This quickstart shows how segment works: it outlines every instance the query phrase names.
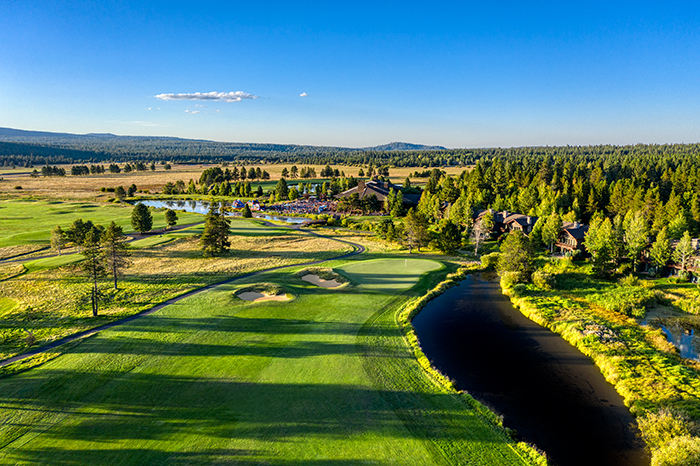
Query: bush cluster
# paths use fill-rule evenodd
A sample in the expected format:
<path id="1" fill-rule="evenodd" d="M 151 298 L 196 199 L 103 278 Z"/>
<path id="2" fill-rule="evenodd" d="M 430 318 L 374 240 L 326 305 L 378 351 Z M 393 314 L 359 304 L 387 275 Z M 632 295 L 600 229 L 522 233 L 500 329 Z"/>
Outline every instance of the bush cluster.
<path id="1" fill-rule="evenodd" d="M 647 308 L 656 304 L 663 298 L 659 292 L 640 287 L 618 287 L 610 291 L 592 296 L 591 300 L 607 309 L 637 318 L 644 318 Z"/>
<path id="2" fill-rule="evenodd" d="M 527 282 L 527 275 L 521 272 L 503 272 L 500 279 L 501 287 L 504 289 L 512 289 L 515 285 Z"/>
<path id="3" fill-rule="evenodd" d="M 543 290 L 553 290 L 556 286 L 556 275 L 552 274 L 541 269 L 539 269 L 533 273 L 532 277 L 532 281 L 534 285 Z"/>
<path id="4" fill-rule="evenodd" d="M 491 252 L 493 253 L 486 254 L 481 257 L 481 263 L 484 268 L 488 270 L 492 270 L 496 268 L 498 262 L 501 255 L 499 252 Z"/>

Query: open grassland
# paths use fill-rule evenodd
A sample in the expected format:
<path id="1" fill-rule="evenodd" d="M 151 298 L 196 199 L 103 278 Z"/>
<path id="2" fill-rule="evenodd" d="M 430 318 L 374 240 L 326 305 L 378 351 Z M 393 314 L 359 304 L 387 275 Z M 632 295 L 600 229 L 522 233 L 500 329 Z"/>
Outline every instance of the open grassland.
<path id="1" fill-rule="evenodd" d="M 95 224 L 107 225 L 112 221 L 123 227 L 125 232 L 133 232 L 130 222 L 133 206 L 126 204 L 93 203 L 70 201 L 57 201 L 22 199 L 0 201 L 0 258 L 6 257 L 27 251 L 19 251 L 16 247 L 25 245 L 35 248 L 49 246 L 51 230 L 57 225 L 61 226 L 65 231 L 75 219 L 91 220 Z M 178 224 L 185 224 L 203 222 L 203 217 L 198 214 L 178 212 Z M 154 229 L 166 227 L 164 212 L 152 212 Z"/>
<path id="2" fill-rule="evenodd" d="M 339 290 L 322 289 L 300 279 L 293 269 L 267 273 L 191 297 L 149 316 L 89 338 L 43 366 L 0 380 L 0 416 L 0 462 L 15 464 L 261 464 L 280 465 L 303 464 L 349 465 L 360 464 L 459 464 L 504 465 L 529 464 L 504 432 L 476 412 L 464 397 L 430 381 L 417 362 L 396 323 L 395 314 L 400 305 L 419 296 L 443 278 L 448 270 L 432 260 L 401 259 L 337 264 L 335 270 L 351 280 L 350 286 Z M 237 288 L 270 282 L 295 297 L 289 302 L 248 303 L 233 296 Z"/>
<path id="3" fill-rule="evenodd" d="M 109 173 L 90 175 L 58 177 L 43 177 L 33 178 L 28 175 L 33 169 L 4 170 L 5 174 L 0 173 L 0 196 L 16 198 L 20 197 L 35 196 L 45 198 L 62 199 L 67 198 L 89 200 L 104 200 L 114 197 L 114 193 L 100 192 L 100 188 L 122 186 L 126 188 L 134 183 L 141 191 L 160 192 L 166 183 L 182 180 L 186 183 L 191 179 L 197 181 L 204 170 L 218 165 L 195 165 L 173 164 L 173 169 L 167 171 L 159 164 L 156 171 L 133 172 L 114 174 Z M 254 191 L 259 184 L 266 190 L 274 186 L 285 168 L 289 170 L 293 164 L 246 164 L 246 168 L 259 167 L 270 174 L 272 181 L 251 181 Z M 403 167 L 390 169 L 390 177 L 394 182 L 401 183 L 408 176 L 417 171 L 423 171 L 429 168 Z M 330 166 L 349 176 L 357 177 L 360 167 L 352 167 L 339 165 Z M 454 176 L 458 175 L 466 168 L 460 167 L 444 167 L 440 169 Z M 290 184 L 316 182 L 323 179 L 288 179 Z M 318 175 L 326 165 L 316 165 L 296 164 L 298 168 L 305 166 L 314 167 Z M 63 166 L 70 173 L 70 165 Z M 413 180 L 419 182 L 427 180 L 418 178 Z M 23 190 L 15 190 L 15 186 L 21 186 Z M 233 169 L 234 164 L 230 164 L 228 168 Z M 17 173 L 8 177 L 8 173 Z"/>
<path id="4" fill-rule="evenodd" d="M 252 271 L 334 257 L 352 250 L 350 246 L 283 227 L 266 227 L 255 221 L 236 220 L 232 222 L 231 237 L 231 251 L 225 256 L 215 259 L 204 257 L 198 245 L 198 238 L 192 235 L 201 234 L 201 228 L 191 228 L 134 242 L 132 258 L 133 265 L 127 269 L 116 292 L 110 285 L 110 279 L 106 278 L 101 285 L 104 298 L 98 318 L 91 317 L 88 295 L 90 285 L 71 264 L 82 259 L 78 254 L 35 260 L 21 265 L 10 264 L 0 267 L 0 278 L 7 277 L 0 285 L 0 299 L 12 304 L 12 309 L 4 314 L 0 323 L 0 361 L 29 349 L 26 339 L 31 331 L 39 345 L 140 312 L 188 291 Z"/>

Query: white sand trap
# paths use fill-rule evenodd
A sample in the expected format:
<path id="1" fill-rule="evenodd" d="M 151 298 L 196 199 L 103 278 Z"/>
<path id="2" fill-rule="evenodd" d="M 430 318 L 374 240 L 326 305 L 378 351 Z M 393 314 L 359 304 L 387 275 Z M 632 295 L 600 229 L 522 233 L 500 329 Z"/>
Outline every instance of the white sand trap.
<path id="1" fill-rule="evenodd" d="M 313 274 L 308 274 L 301 277 L 301 279 L 305 281 L 324 288 L 337 288 L 343 284 L 334 279 L 330 280 L 326 280 L 321 278 L 317 275 Z"/>
<path id="2" fill-rule="evenodd" d="M 285 295 L 267 295 L 257 292 L 250 291 L 244 292 L 237 295 L 240 299 L 247 301 L 261 302 L 259 301 L 286 301 L 290 299 Z"/>

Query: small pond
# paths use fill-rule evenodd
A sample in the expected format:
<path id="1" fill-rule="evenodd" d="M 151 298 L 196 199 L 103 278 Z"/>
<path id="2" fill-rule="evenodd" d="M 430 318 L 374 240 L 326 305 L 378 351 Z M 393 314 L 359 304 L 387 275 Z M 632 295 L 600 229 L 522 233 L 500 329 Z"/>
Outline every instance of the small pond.
<path id="1" fill-rule="evenodd" d="M 136 202 L 141 203 L 149 207 L 170 209 L 202 214 L 206 214 L 209 210 L 210 204 L 208 201 L 194 200 L 146 200 Z M 261 212 L 253 212 L 253 217 L 263 219 L 277 221 L 294 224 L 302 224 L 310 219 L 303 217 L 294 217 L 278 215 L 273 215 Z M 241 217 L 240 212 L 228 212 L 226 216 L 237 217 Z M 228 207 L 231 204 L 227 203 Z"/>
<path id="2" fill-rule="evenodd" d="M 662 308 L 657 308 L 647 313 L 646 317 L 641 323 L 645 325 L 649 325 L 656 328 L 660 328 L 666 336 L 668 341 L 674 345 L 678 350 L 681 357 L 698 361 L 700 361 L 700 335 L 698 331 L 700 328 L 700 317 Z"/>
<path id="3" fill-rule="evenodd" d="M 546 452 L 552 464 L 562 466 L 648 466 L 650 461 L 638 436 L 635 421 L 620 396 L 604 378 L 592 361 L 556 334 L 524 317 L 501 292 L 498 282 L 470 276 L 458 286 L 450 289 L 427 305 L 413 321 L 424 352 L 438 369 L 455 381 L 458 387 L 504 416 L 504 425 L 517 431 L 518 439 L 534 444 Z"/>

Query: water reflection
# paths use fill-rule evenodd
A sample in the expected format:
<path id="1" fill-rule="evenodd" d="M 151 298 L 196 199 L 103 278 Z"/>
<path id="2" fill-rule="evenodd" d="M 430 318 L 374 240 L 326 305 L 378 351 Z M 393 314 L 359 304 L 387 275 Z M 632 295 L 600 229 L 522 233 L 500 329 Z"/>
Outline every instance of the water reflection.
<path id="1" fill-rule="evenodd" d="M 685 328 L 678 319 L 665 319 L 660 326 L 667 338 L 679 351 L 681 357 L 700 361 L 700 350 L 699 352 L 700 343 L 693 327 Z"/>
<path id="2" fill-rule="evenodd" d="M 202 214 L 206 214 L 209 210 L 211 204 L 207 201 L 191 200 L 187 201 L 177 200 L 145 200 L 137 202 L 149 207 L 160 208 L 164 208 Z M 254 212 L 253 217 L 258 218 L 295 224 L 302 224 L 310 219 L 301 217 L 294 217 L 274 215 L 258 212 Z M 227 212 L 227 216 L 234 217 L 241 217 L 241 212 Z M 227 207 L 231 207 L 231 203 L 225 203 Z"/>

